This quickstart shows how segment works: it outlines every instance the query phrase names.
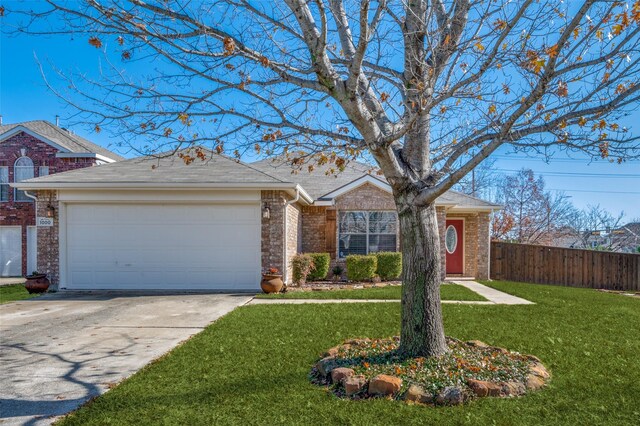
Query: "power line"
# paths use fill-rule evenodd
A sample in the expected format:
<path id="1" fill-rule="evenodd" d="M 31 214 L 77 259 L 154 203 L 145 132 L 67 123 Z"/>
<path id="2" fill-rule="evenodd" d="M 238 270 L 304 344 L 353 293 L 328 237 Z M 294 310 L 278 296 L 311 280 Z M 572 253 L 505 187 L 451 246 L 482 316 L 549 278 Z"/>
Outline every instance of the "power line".
<path id="1" fill-rule="evenodd" d="M 599 173 L 577 172 L 558 172 L 554 171 L 546 172 L 535 172 L 540 175 L 559 176 L 589 177 L 608 178 L 640 178 L 640 174 L 608 173 Z M 491 170 L 506 172 L 518 172 L 521 170 L 509 169 L 505 169 L 495 168 Z"/>
<path id="2" fill-rule="evenodd" d="M 554 189 L 552 188 L 548 190 L 562 192 L 574 192 L 593 193 L 597 193 L 618 194 L 639 194 L 640 196 L 640 192 L 626 191 L 613 191 L 595 190 L 591 190 L 569 189 Z"/>
<path id="3" fill-rule="evenodd" d="M 492 155 L 490 158 L 512 160 L 539 161 L 544 162 L 548 164 L 558 162 L 565 162 L 572 163 L 579 162 L 586 165 L 588 164 L 607 165 L 616 165 L 616 161 L 612 162 L 606 160 L 602 160 L 587 158 L 582 159 L 578 158 L 555 158 L 551 157 L 547 158 L 543 157 L 539 157 L 502 155 Z M 632 159 L 634 160 L 626 160 L 621 164 L 632 163 L 636 163 L 640 162 L 640 160 Z"/>

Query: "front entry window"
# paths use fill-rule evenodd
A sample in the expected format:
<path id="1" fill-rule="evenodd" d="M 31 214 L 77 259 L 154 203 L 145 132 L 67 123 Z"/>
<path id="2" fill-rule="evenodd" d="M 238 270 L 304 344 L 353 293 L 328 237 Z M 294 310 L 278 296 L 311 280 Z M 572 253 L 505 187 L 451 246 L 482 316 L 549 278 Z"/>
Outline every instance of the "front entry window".
<path id="1" fill-rule="evenodd" d="M 397 217 L 396 213 L 392 211 L 347 211 L 339 213 L 339 257 L 342 258 L 352 254 L 367 254 L 382 251 L 396 251 Z"/>
<path id="2" fill-rule="evenodd" d="M 449 225 L 446 230 L 445 235 L 445 246 L 448 253 L 450 254 L 454 253 L 457 247 L 458 237 L 456 229 L 453 225 Z"/>

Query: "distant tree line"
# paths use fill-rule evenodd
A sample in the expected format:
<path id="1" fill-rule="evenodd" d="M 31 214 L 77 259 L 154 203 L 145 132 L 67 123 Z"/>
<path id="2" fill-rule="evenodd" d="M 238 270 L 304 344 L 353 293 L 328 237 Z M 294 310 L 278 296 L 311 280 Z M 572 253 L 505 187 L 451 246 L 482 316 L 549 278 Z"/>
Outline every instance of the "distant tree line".
<path id="1" fill-rule="evenodd" d="M 487 162 L 479 166 L 474 172 L 463 179 L 454 189 L 467 194 L 490 200 L 503 205 L 503 209 L 494 214 L 491 229 L 492 239 L 512 242 L 614 251 L 640 252 L 640 218 L 626 221 L 624 212 L 613 213 L 599 205 L 590 205 L 583 209 L 576 208 L 566 194 L 545 189 L 545 182 L 543 177 L 534 173 L 531 169 L 524 168 L 513 174 L 506 174 L 495 171 L 494 162 Z"/>

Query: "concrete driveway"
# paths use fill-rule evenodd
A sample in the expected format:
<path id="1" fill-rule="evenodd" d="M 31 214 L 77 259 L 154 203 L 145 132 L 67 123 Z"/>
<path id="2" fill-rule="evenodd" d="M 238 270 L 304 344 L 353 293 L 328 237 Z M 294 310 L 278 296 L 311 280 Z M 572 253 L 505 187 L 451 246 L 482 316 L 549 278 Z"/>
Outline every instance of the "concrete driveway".
<path id="1" fill-rule="evenodd" d="M 112 386 L 198 332 L 212 322 L 251 299 L 252 295 L 208 294 L 157 294 L 153 295 L 105 293 L 80 294 L 76 293 L 56 293 L 29 300 L 0 305 L 0 425 L 19 424 L 50 424 L 54 418 L 73 410 L 88 400 L 106 391 Z"/>

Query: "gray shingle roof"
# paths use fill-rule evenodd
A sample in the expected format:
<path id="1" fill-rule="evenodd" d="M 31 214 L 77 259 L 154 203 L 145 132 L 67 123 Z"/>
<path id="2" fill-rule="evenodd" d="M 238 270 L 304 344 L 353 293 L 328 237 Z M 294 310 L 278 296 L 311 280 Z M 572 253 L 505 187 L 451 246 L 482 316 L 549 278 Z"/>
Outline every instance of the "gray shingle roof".
<path id="1" fill-rule="evenodd" d="M 370 165 L 357 162 L 350 162 L 343 171 L 336 174 L 326 174 L 331 165 L 318 166 L 312 173 L 305 170 L 292 174 L 293 167 L 279 159 L 269 159 L 247 164 L 225 156 L 217 154 L 203 148 L 206 155 L 205 162 L 197 158 L 188 166 L 180 156 L 167 153 L 154 156 L 148 156 L 65 172 L 28 180 L 21 183 L 35 186 L 43 184 L 51 185 L 60 184 L 155 184 L 178 185 L 199 184 L 243 184 L 268 187 L 275 184 L 293 188 L 298 184 L 313 199 L 317 199 L 369 174 L 374 169 Z M 454 205 L 458 208 L 498 208 L 498 205 L 458 192 L 449 190 L 438 199 L 437 204 Z M 385 183 L 384 175 L 370 174 L 377 179 Z M 192 158 L 194 153 L 190 151 Z"/>
<path id="2" fill-rule="evenodd" d="M 320 166 L 316 166 L 314 171 L 309 173 L 307 169 L 302 170 L 297 173 L 293 173 L 294 169 L 279 157 L 261 160 L 250 164 L 251 165 L 271 175 L 276 176 L 286 181 L 298 183 L 312 198 L 317 199 L 365 175 L 373 167 L 366 164 L 355 162 L 350 162 L 344 171 L 328 175 L 326 173 L 333 165 L 328 164 Z M 385 178 L 380 176 L 381 180 Z"/>
<path id="3" fill-rule="evenodd" d="M 251 166 L 227 157 L 219 155 L 203 149 L 206 155 L 205 161 L 196 158 L 191 164 L 186 164 L 184 160 L 176 155 L 162 154 L 137 158 L 54 174 L 48 176 L 22 181 L 28 184 L 53 184 L 57 183 L 68 184 L 108 183 L 123 184 L 135 183 L 144 184 L 260 184 L 286 183 L 280 179 L 269 175 Z M 191 156 L 196 157 L 192 152 Z"/>
<path id="4" fill-rule="evenodd" d="M 368 174 L 386 183 L 385 177 L 371 172 L 376 168 L 371 165 L 353 161 L 348 163 L 344 171 L 335 174 L 327 175 L 326 173 L 332 165 L 316 166 L 312 173 L 304 169 L 295 174 L 292 173 L 293 168 L 281 158 L 261 160 L 250 164 L 272 175 L 298 183 L 312 198 L 317 199 L 356 180 Z M 497 208 L 501 206 L 460 192 L 449 190 L 438 198 L 437 204 L 454 205 L 459 208 Z"/>
<path id="5" fill-rule="evenodd" d="M 43 137 L 50 140 L 56 144 L 73 153 L 92 153 L 99 154 L 117 161 L 124 160 L 123 157 L 80 136 L 70 132 L 44 120 L 38 120 L 4 125 L 0 126 L 0 135 L 1 135 L 19 126 L 22 126 Z"/>

